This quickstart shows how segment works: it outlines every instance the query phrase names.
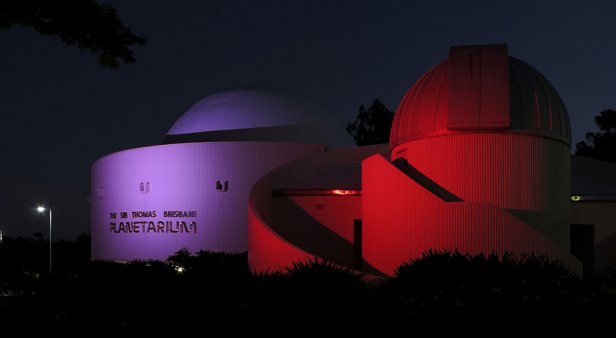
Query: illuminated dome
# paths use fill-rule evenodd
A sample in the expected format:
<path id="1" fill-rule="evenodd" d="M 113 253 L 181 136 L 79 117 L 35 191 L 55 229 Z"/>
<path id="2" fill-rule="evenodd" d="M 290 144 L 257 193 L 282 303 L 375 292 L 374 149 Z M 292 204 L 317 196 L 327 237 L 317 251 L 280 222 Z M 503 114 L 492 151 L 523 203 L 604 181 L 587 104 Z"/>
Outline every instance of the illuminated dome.
<path id="1" fill-rule="evenodd" d="M 500 131 L 529 133 L 554 138 L 570 145 L 570 126 L 567 111 L 559 95 L 547 79 L 535 69 L 521 60 L 508 56 L 507 47 L 502 45 L 452 47 L 448 59 L 432 68 L 419 79 L 407 93 L 397 108 L 390 136 L 390 146 L 392 150 L 397 146 L 408 141 L 439 135 L 469 132 Z"/>
<path id="2" fill-rule="evenodd" d="M 204 142 L 227 141 L 260 141 L 306 143 L 321 144 L 335 146 L 348 146 L 353 144 L 345 130 L 343 124 L 337 125 L 332 117 L 319 111 L 308 105 L 275 92 L 251 89 L 235 89 L 208 96 L 195 104 L 177 120 L 168 132 L 163 143 Z"/>

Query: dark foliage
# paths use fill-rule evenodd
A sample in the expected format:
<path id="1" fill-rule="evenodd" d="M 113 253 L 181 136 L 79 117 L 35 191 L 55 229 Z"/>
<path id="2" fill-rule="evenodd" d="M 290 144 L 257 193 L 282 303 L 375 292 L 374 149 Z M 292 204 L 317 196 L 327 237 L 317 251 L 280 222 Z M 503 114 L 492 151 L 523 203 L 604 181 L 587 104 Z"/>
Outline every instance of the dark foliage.
<path id="1" fill-rule="evenodd" d="M 401 331 L 424 335 L 521 336 L 578 336 L 605 329 L 607 325 L 598 318 L 607 319 L 600 311 L 606 300 L 594 293 L 575 275 L 562 264 L 550 261 L 546 257 L 530 255 L 517 260 L 507 255 L 499 259 L 496 255 L 464 255 L 457 252 L 439 252 L 429 251 L 419 259 L 402 264 L 396 269 L 394 277 L 386 284 L 385 288 L 395 307 L 394 315 L 401 324 Z"/>
<path id="2" fill-rule="evenodd" d="M 351 337 L 362 336 L 366 331 L 370 331 L 369 312 L 365 312 L 365 286 L 362 282 L 360 275 L 346 268 L 318 259 L 295 263 L 283 271 L 255 276 L 250 311 L 255 316 L 256 324 L 274 321 L 276 325 L 266 328 L 265 334 L 284 337 L 291 336 L 299 336 L 314 337 L 319 336 L 332 337 Z"/>
<path id="3" fill-rule="evenodd" d="M 609 109 L 603 111 L 595 117 L 595 123 L 599 128 L 600 131 L 596 132 L 590 132 L 586 134 L 586 139 L 576 144 L 576 155 L 578 155 L 616 163 L 616 111 Z"/>
<path id="4" fill-rule="evenodd" d="M 360 146 L 383 143 L 389 142 L 390 132 L 394 117 L 394 113 L 387 108 L 379 99 L 373 101 L 371 106 L 367 109 L 362 105 L 360 106 L 356 121 L 348 124 L 346 129 L 349 134 L 354 138 L 356 145 Z"/>
<path id="5" fill-rule="evenodd" d="M 0 247 L 0 324 L 7 333 L 17 330 L 26 336 L 38 334 L 70 334 L 121 335 L 143 337 L 167 336 L 180 337 L 400 337 L 423 336 L 591 336 L 604 330 L 611 330 L 610 322 L 615 314 L 614 287 L 584 285 L 562 265 L 540 257 L 531 256 L 518 260 L 508 257 L 462 255 L 456 252 L 428 252 L 420 259 L 400 265 L 392 279 L 376 279 L 321 260 L 300 262 L 283 270 L 265 274 L 252 274 L 247 267 L 247 254 L 230 254 L 202 251 L 193 255 L 186 249 L 179 250 L 166 261 L 135 261 L 124 264 L 86 261 L 89 257 L 82 245 L 90 240 L 85 234 L 77 241 L 64 243 L 62 262 L 57 258 L 58 270 L 50 275 L 47 271 L 46 241 L 7 238 Z"/>
<path id="6" fill-rule="evenodd" d="M 604 275 L 603 281 L 606 286 L 616 292 L 616 265 L 612 265 L 607 268 L 607 273 L 605 277 Z"/>
<path id="7" fill-rule="evenodd" d="M 82 50 L 86 50 L 98 55 L 99 64 L 104 67 L 118 68 L 121 62 L 128 64 L 134 63 L 135 59 L 131 47 L 145 44 L 147 40 L 143 37 L 136 35 L 120 21 L 114 8 L 109 5 L 100 5 L 94 0 L 69 0 L 57 1 L 35 0 L 1 0 L 0 5 L 0 28 L 7 29 L 14 25 L 31 27 L 40 34 L 53 36 L 59 39 L 68 46 L 76 46 Z"/>

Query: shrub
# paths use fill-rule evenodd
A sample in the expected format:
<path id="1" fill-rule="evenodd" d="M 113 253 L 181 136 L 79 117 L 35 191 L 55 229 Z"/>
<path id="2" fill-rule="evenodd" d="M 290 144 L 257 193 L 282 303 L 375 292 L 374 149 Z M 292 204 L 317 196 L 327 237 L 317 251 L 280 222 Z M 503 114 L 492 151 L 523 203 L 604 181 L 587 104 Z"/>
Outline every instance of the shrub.
<path id="1" fill-rule="evenodd" d="M 361 275 L 351 270 L 320 259 L 315 259 L 296 263 L 284 269 L 271 273 L 255 275 L 255 281 L 250 310 L 253 319 L 258 323 L 268 322 L 275 323 L 271 328 L 264 328 L 263 335 L 289 336 L 357 336 L 363 329 L 367 328 L 365 300 L 365 288 L 362 282 Z"/>
<path id="2" fill-rule="evenodd" d="M 408 261 L 397 268 L 394 275 L 385 286 L 386 293 L 390 299 L 404 330 L 423 333 L 488 335 L 501 334 L 526 335 L 530 332 L 540 334 L 568 334 L 574 331 L 571 325 L 589 301 L 584 294 L 580 279 L 563 264 L 550 260 L 546 257 L 530 255 L 517 258 L 507 254 L 500 258 L 494 254 L 473 256 L 455 251 L 427 251 L 418 259 Z"/>

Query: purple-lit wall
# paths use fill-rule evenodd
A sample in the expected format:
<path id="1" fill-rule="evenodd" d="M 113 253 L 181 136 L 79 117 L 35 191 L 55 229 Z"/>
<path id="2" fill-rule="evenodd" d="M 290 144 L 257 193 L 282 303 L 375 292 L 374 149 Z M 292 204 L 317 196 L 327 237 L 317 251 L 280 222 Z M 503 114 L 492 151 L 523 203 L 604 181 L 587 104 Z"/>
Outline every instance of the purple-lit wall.
<path id="1" fill-rule="evenodd" d="M 323 146 L 315 145 L 269 142 L 210 142 L 164 145 L 133 149 L 112 154 L 98 160 L 92 167 L 91 193 L 92 197 L 92 259 L 101 260 L 165 259 L 181 248 L 186 248 L 192 252 L 203 250 L 231 252 L 242 252 L 247 250 L 247 214 L 248 196 L 254 183 L 266 173 L 285 163 L 324 151 Z M 166 211 L 186 212 L 185 217 L 172 214 L 165 215 Z M 132 212 L 143 212 L 138 216 Z M 228 182 L 226 192 L 224 182 Z"/>

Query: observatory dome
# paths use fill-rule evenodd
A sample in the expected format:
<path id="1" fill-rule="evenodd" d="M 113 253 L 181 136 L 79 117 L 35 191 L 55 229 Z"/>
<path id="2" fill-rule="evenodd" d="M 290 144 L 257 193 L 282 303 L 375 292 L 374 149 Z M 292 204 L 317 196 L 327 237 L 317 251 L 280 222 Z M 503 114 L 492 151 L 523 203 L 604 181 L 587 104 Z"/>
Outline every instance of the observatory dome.
<path id="1" fill-rule="evenodd" d="M 566 108 L 557 92 L 547 79 L 535 69 L 526 63 L 508 55 L 506 44 L 496 45 L 451 47 L 448 59 L 435 66 L 422 76 L 405 95 L 396 111 L 390 137 L 390 146 L 392 150 L 397 146 L 408 141 L 434 136 L 457 133 L 490 131 L 517 132 L 534 134 L 557 139 L 570 146 L 570 126 Z"/>

